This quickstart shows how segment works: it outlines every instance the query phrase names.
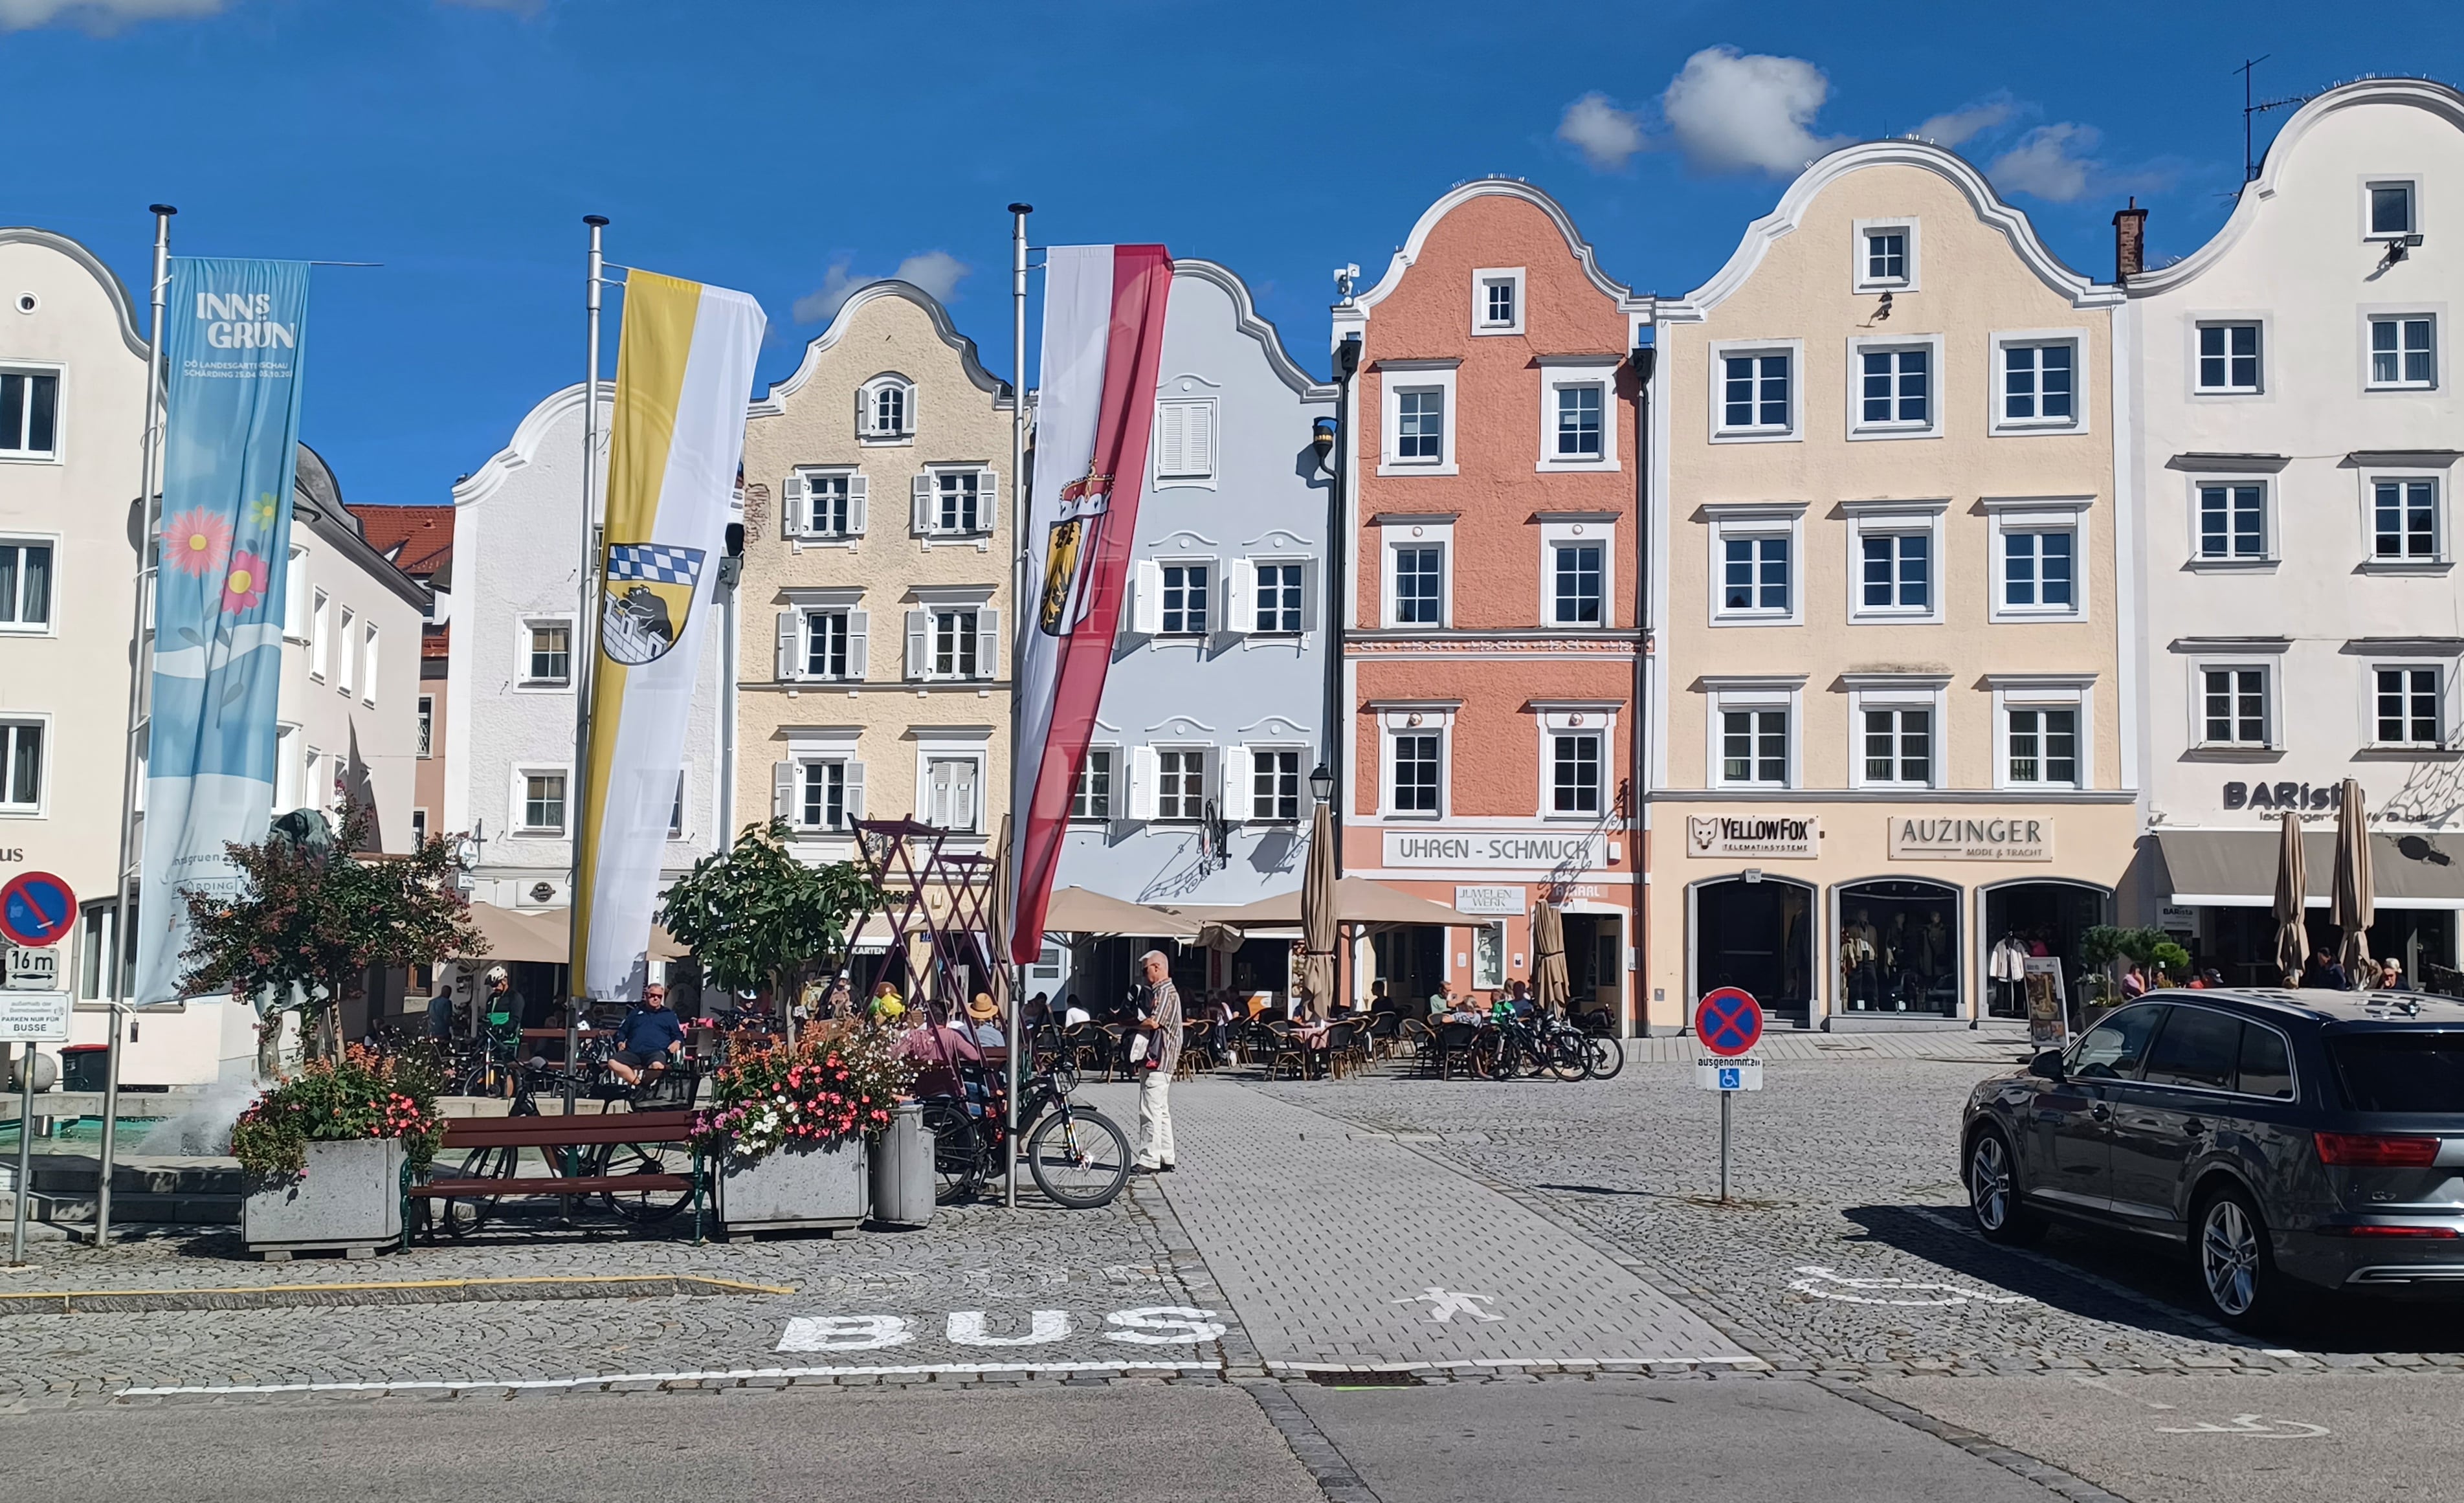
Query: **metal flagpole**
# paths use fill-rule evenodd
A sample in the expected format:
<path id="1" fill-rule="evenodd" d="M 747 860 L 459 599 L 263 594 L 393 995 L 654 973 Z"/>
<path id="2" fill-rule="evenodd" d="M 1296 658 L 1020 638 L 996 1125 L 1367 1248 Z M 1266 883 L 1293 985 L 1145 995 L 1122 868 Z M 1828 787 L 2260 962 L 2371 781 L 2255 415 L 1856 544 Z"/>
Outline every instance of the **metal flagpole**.
<path id="1" fill-rule="evenodd" d="M 591 730 L 591 691 L 597 644 L 596 578 L 598 564 L 599 454 L 597 403 L 602 358 L 601 327 L 605 216 L 591 214 L 583 217 L 588 231 L 586 287 L 586 362 L 579 601 L 571 663 L 577 701 L 574 764 L 567 811 L 573 859 L 568 893 L 569 936 L 563 1111 L 568 1117 L 575 1113 L 579 1024 L 586 990 L 580 964 L 587 938 L 580 924 L 579 897 L 585 874 L 582 870 L 583 824 L 585 814 Z"/>
<path id="2" fill-rule="evenodd" d="M 138 745 L 149 666 L 146 611 L 152 553 L 158 529 L 163 380 L 162 340 L 167 292 L 168 221 L 178 210 L 171 205 L 148 206 L 157 220 L 151 276 L 147 385 L 142 445 L 140 507 L 143 514 L 131 640 L 132 654 L 118 851 L 116 904 L 111 935 L 109 1015 L 94 1238 L 98 1248 L 108 1242 L 116 1146 L 116 1122 L 123 1009 L 133 999 L 126 959 L 135 903 L 131 878 L 139 776 Z M 21 1205 L 27 1184 L 20 1179 Z"/>
<path id="3" fill-rule="evenodd" d="M 1026 315 L 1028 276 L 1027 216 L 1033 212 L 1033 205 L 1016 201 L 1007 207 L 1013 217 L 1013 332 L 1014 336 L 1012 463 L 1014 529 L 1013 549 L 1011 755 L 1013 766 L 1023 753 L 1019 744 L 1019 700 L 1028 621 L 1031 550 L 1028 480 L 1025 471 Z M 1023 974 L 1011 957 L 1001 958 L 1012 967 L 1007 1041 L 1007 1121 L 1003 1200 L 1005 1208 L 1017 1205 L 1017 1165 L 1022 1058 L 1028 1043 L 1022 1027 Z M 1024 831 L 1028 809 L 1012 809 L 1010 840 L 1002 854 L 1016 872 L 1018 845 Z M 1021 891 L 1015 878 L 1006 884 L 1011 910 L 1002 922 L 1002 933 L 1014 949 Z"/>

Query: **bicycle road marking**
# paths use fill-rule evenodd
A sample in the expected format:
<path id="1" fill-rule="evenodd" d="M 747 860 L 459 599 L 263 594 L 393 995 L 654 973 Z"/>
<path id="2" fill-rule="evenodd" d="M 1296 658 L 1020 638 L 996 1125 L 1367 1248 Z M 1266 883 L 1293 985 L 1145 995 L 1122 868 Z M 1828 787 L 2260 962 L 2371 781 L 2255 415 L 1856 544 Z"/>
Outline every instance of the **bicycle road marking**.
<path id="1" fill-rule="evenodd" d="M 1859 1278 L 1844 1276 L 1826 1266 L 1798 1266 L 1793 1271 L 1806 1276 L 1791 1281 L 1790 1289 L 1813 1297 L 1862 1305 L 1910 1307 L 1944 1307 L 1978 1303 L 2004 1305 L 2035 1303 L 2030 1296 L 1963 1288 L 1953 1285 L 1889 1278 Z M 1929 1297 L 1895 1297 L 1925 1292 Z"/>

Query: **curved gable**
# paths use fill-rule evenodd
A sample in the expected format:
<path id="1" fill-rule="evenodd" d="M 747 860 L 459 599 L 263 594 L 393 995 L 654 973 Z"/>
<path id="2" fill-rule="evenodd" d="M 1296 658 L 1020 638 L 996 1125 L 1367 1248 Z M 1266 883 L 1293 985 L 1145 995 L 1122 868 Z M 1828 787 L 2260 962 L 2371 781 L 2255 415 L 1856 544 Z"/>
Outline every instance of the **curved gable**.
<path id="1" fill-rule="evenodd" d="M 55 232 L 29 227 L 0 227 L 0 244 L 29 244 L 48 249 L 78 264 L 92 276 L 110 299 L 117 314 L 123 342 L 131 353 L 142 360 L 147 358 L 148 343 L 136 327 L 133 303 L 125 285 L 100 259 L 79 242 Z"/>
<path id="2" fill-rule="evenodd" d="M 1008 383 L 993 375 L 982 364 L 975 342 L 957 331 L 940 301 L 913 284 L 891 278 L 866 283 L 852 291 L 837 309 L 823 333 L 808 342 L 798 368 L 750 406 L 751 416 L 773 416 L 782 414 L 781 400 L 796 393 L 818 370 L 821 357 L 844 340 L 864 309 L 883 299 L 904 299 L 924 311 L 940 342 L 958 354 L 965 376 L 978 388 L 996 397 L 996 408 L 1006 409 L 1010 404 Z"/>
<path id="3" fill-rule="evenodd" d="M 1275 325 L 1259 314 L 1245 281 L 1228 267 L 1204 259 L 1176 257 L 1172 262 L 1176 279 L 1184 276 L 1214 285 L 1227 294 L 1233 304 L 1236 331 L 1257 343 L 1274 375 L 1296 394 L 1306 399 L 1331 400 L 1335 393 L 1333 386 L 1318 382 L 1293 361 L 1283 344 Z"/>
<path id="4" fill-rule="evenodd" d="M 1339 307 L 1354 310 L 1362 317 L 1395 291 L 1405 272 L 1419 260 L 1429 235 L 1450 211 L 1468 202 L 1488 196 L 1515 199 L 1540 210 L 1555 227 L 1587 279 L 1623 312 L 1649 312 L 1654 299 L 1612 279 L 1599 269 L 1594 248 L 1582 238 L 1567 210 L 1550 194 L 1517 178 L 1481 178 L 1458 185 L 1425 210 L 1375 285 Z"/>

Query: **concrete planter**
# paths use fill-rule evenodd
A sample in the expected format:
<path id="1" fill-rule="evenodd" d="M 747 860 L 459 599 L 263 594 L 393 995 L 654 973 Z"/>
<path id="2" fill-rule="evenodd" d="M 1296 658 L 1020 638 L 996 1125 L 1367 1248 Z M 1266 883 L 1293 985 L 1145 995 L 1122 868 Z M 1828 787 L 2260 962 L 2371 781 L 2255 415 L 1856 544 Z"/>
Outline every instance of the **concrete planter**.
<path id="1" fill-rule="evenodd" d="M 340 1249 L 355 1256 L 366 1256 L 386 1244 L 398 1244 L 402 1229 L 402 1176 L 407 1151 L 400 1138 L 372 1138 L 339 1141 L 312 1141 L 305 1146 L 306 1176 L 270 1183 L 260 1181 L 252 1183 L 241 1205 L 243 1235 L 252 1253 L 283 1258 L 297 1250 Z"/>
<path id="2" fill-rule="evenodd" d="M 780 1150 L 749 1165 L 727 1164 L 718 1177 L 716 1190 L 718 1216 L 729 1235 L 774 1229 L 843 1229 L 857 1227 L 866 1220 L 869 1205 L 867 1144 L 860 1136 L 825 1148 L 794 1147 Z"/>

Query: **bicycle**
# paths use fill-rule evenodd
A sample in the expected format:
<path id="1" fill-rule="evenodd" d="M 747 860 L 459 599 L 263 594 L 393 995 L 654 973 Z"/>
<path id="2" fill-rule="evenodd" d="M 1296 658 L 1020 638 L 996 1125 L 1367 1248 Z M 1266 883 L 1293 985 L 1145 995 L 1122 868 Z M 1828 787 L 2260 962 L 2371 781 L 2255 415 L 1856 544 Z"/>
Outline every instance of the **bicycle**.
<path id="1" fill-rule="evenodd" d="M 1111 1203 L 1128 1182 L 1132 1148 L 1124 1131 L 1102 1113 L 1073 1103 L 1051 1071 L 1040 1070 L 1027 1079 L 1019 1120 L 1029 1172 L 1044 1195 L 1067 1209 L 1095 1208 Z M 934 1097 L 924 1102 L 924 1124 L 934 1138 L 938 1204 L 973 1199 L 1002 1166 L 999 1156 L 1005 1146 L 999 1093 L 987 1090 L 980 1098 Z"/>
<path id="2" fill-rule="evenodd" d="M 1503 1080 L 1549 1073 L 1565 1082 L 1582 1078 L 1587 1072 L 1585 1055 L 1578 1035 L 1572 1035 L 1553 1019 L 1544 1015 L 1536 1018 L 1507 1017 L 1493 1023 L 1490 1039 L 1484 1041 L 1484 1067 L 1490 1077 Z"/>
<path id="3" fill-rule="evenodd" d="M 692 1144 L 612 1142 L 581 1149 L 567 1163 L 572 1177 L 604 1178 L 677 1174 L 693 1160 Z M 594 1196 L 610 1214 L 635 1225 L 651 1225 L 672 1218 L 692 1203 L 692 1192 L 605 1189 Z M 420 1203 L 429 1207 L 431 1232 L 439 1227 L 457 1241 L 476 1231 L 493 1215 L 497 1196 L 451 1198 Z M 542 1084 L 561 1085 L 569 1073 L 581 1087 L 585 1075 L 542 1060 L 524 1064 L 514 1073 L 514 1098 L 508 1116 L 540 1116 L 537 1097 Z M 454 1179 L 510 1181 L 518 1177 L 521 1150 L 511 1147 L 478 1147 L 466 1155 Z M 647 1074 L 636 1087 L 591 1084 L 585 1093 L 603 1101 L 603 1112 L 621 1102 L 627 1113 L 672 1091 L 663 1069 Z M 692 1100 L 690 1085 L 683 1099 Z"/>

